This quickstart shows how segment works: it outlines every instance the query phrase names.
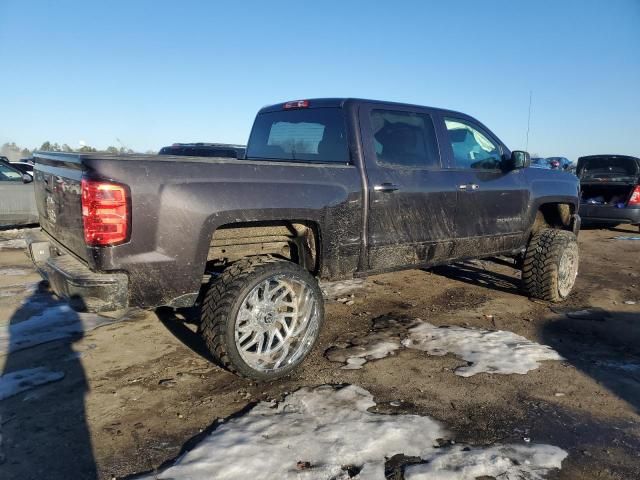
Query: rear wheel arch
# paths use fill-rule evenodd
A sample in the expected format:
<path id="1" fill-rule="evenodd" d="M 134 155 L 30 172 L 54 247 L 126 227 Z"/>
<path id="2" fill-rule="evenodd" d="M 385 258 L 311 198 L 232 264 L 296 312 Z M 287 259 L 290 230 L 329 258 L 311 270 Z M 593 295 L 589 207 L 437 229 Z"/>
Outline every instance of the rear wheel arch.
<path id="1" fill-rule="evenodd" d="M 222 224 L 215 229 L 210 237 L 207 255 L 207 271 L 217 266 L 225 266 L 245 258 L 260 255 L 267 255 L 291 261 L 301 266 L 310 273 L 315 275 L 319 272 L 321 263 L 321 232 L 318 222 L 307 220 L 269 220 L 267 221 L 235 222 Z"/>

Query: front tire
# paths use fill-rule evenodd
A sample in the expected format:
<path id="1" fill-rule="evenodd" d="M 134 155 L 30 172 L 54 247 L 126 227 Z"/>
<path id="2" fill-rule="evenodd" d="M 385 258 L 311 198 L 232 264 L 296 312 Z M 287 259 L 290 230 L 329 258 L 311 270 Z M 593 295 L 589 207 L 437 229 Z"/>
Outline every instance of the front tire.
<path id="1" fill-rule="evenodd" d="M 229 370 L 241 376 L 261 381 L 268 381 L 287 375 L 301 363 L 315 345 L 324 317 L 323 297 L 317 281 L 311 274 L 297 264 L 268 256 L 247 257 L 235 263 L 209 284 L 202 306 L 201 329 L 206 345 L 216 360 Z"/>
<path id="2" fill-rule="evenodd" d="M 569 295 L 577 277 L 579 259 L 577 239 L 573 233 L 568 231 L 552 229 L 543 229 L 532 237 L 526 251 L 522 268 L 522 289 L 528 296 L 554 302 L 559 302 L 565 299 Z"/>

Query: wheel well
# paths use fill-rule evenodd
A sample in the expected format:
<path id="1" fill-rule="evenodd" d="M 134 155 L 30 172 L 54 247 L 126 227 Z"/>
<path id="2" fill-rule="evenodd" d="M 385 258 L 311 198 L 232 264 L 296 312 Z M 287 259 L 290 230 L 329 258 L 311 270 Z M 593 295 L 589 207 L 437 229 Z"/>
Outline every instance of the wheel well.
<path id="1" fill-rule="evenodd" d="M 248 222 L 227 224 L 219 227 L 214 233 L 211 240 L 207 257 L 207 268 L 227 265 L 245 257 L 268 254 L 293 261 L 313 273 L 317 273 L 319 266 L 319 230 L 316 223 L 302 221 L 271 221 L 267 222 Z"/>
<path id="2" fill-rule="evenodd" d="M 566 230 L 571 230 L 572 214 L 573 216 L 575 208 L 573 205 L 565 203 L 548 203 L 540 206 L 536 214 L 536 216 L 532 230 L 532 234 L 544 228 L 552 228 Z"/>

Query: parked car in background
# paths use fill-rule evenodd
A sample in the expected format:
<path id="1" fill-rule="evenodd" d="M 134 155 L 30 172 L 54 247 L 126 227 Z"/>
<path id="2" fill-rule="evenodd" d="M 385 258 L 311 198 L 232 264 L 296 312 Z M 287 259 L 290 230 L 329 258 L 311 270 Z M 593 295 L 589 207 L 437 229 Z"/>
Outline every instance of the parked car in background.
<path id="1" fill-rule="evenodd" d="M 530 167 L 535 168 L 545 169 L 549 169 L 551 168 L 549 164 L 546 159 L 547 158 L 539 157 L 533 157 L 535 158 L 531 158 L 531 162 Z"/>
<path id="2" fill-rule="evenodd" d="M 24 174 L 29 174 L 32 178 L 33 176 L 33 171 L 34 165 L 31 163 L 26 162 L 21 160 L 22 161 L 14 162 L 10 162 L 10 165 Z"/>
<path id="3" fill-rule="evenodd" d="M 33 176 L 21 172 L 9 163 L 0 162 L 0 226 L 4 227 L 9 226 L 31 224 L 38 223 L 38 212 L 36 206 L 33 184 Z"/>
<path id="4" fill-rule="evenodd" d="M 201 306 L 201 335 L 212 356 L 236 374 L 268 381 L 286 374 L 298 366 L 314 346 L 323 323 L 324 307 L 318 280 L 340 280 L 393 270 L 427 267 L 466 259 L 505 255 L 514 257 L 522 269 L 522 290 L 528 296 L 559 302 L 569 295 L 578 272 L 579 186 L 575 175 L 529 169 L 529 154 L 510 150 L 488 128 L 470 116 L 458 112 L 406 104 L 355 99 L 295 100 L 262 108 L 255 119 L 244 159 L 37 152 L 34 184 L 43 232 L 28 239 L 28 250 L 36 266 L 59 296 L 69 299 L 71 306 L 95 311 L 116 310 L 132 306 L 147 308 Z"/>
<path id="5" fill-rule="evenodd" d="M 174 143 L 173 145 L 161 148 L 158 155 L 190 156 L 207 157 L 232 158 L 236 158 L 240 159 L 244 158 L 246 147 L 242 145 L 215 143 Z"/>
<path id="6" fill-rule="evenodd" d="M 8 158 L 5 156 L 0 156 L 0 163 L 8 164 L 10 163 Z"/>
<path id="7" fill-rule="evenodd" d="M 580 180 L 581 190 L 581 197 L 580 214 L 585 223 L 605 224 L 611 226 L 622 224 L 640 225 L 640 159 L 636 157 L 619 155 L 594 155 L 579 158 L 577 165 L 576 173 Z"/>
<path id="8" fill-rule="evenodd" d="M 546 159 L 550 164 L 552 169 L 557 169 L 566 170 L 573 164 L 570 160 L 565 157 L 547 157 L 547 159 Z"/>

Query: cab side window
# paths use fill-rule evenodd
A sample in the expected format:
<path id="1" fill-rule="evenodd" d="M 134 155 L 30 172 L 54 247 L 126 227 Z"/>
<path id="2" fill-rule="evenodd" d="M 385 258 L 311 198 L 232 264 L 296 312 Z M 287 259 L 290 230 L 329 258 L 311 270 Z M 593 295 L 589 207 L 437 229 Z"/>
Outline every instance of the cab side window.
<path id="1" fill-rule="evenodd" d="M 377 163 L 384 165 L 419 168 L 440 167 L 439 155 L 433 123 L 429 115 L 410 112 L 375 109 L 371 111 L 370 117 L 373 133 L 373 145 L 376 155 Z"/>
<path id="2" fill-rule="evenodd" d="M 445 123 L 455 162 L 455 168 L 482 169 L 499 169 L 501 162 L 501 154 L 499 146 L 479 130 L 475 127 L 465 121 L 451 118 L 446 118 Z"/>

